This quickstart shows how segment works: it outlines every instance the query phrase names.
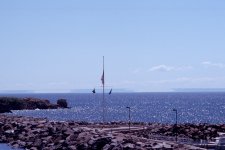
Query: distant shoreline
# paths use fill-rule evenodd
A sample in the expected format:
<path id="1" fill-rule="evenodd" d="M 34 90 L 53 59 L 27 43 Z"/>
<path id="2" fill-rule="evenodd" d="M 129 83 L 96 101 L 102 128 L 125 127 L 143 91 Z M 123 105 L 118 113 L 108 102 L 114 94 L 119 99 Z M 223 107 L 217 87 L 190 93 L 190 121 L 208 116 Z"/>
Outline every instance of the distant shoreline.
<path id="1" fill-rule="evenodd" d="M 139 94 L 144 93 L 154 93 L 152 94 L 157 93 L 225 93 L 225 89 L 224 91 L 170 91 L 154 92 L 113 92 L 113 94 L 136 94 L 141 93 Z M 9 94 L 15 95 L 18 94 L 18 95 L 23 94 L 35 94 L 33 95 L 38 94 L 94 94 L 90 92 L 45 92 L 47 93 L 43 92 L 38 92 L 40 93 L 34 92 L 29 92 L 31 93 L 27 92 L 23 93 L 22 92 L 16 93 L 17 92 L 13 93 L 14 92 L 10 93 L 12 92 L 0 92 L 0 95 Z M 101 93 L 94 93 L 97 94 L 103 94 Z M 109 93 L 105 93 L 106 95 Z"/>

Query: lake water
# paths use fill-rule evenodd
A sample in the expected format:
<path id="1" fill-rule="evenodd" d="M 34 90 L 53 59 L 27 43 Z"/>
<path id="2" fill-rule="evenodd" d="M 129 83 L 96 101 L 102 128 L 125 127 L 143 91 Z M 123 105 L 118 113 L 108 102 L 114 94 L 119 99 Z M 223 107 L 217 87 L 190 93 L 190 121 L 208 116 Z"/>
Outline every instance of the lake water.
<path id="1" fill-rule="evenodd" d="M 147 122 L 170 123 L 175 123 L 175 113 L 173 109 L 177 109 L 178 115 L 178 123 L 225 123 L 225 93 L 114 93 L 110 95 L 105 94 L 106 108 L 106 121 L 128 121 L 128 111 L 127 106 L 131 107 L 131 120 L 138 122 Z M 68 93 L 70 94 L 0 94 L 0 96 L 27 97 L 32 97 L 51 100 L 50 101 L 55 104 L 58 99 L 63 98 L 67 99 L 68 104 L 72 109 L 44 110 L 29 110 L 13 111 L 13 115 L 18 115 L 38 117 L 45 117 L 51 120 L 68 120 L 83 121 L 98 122 L 102 121 L 102 94 L 74 94 Z M 13 150 L 5 144 L 0 144 L 0 150 Z"/>
<path id="2" fill-rule="evenodd" d="M 11 147 L 6 144 L 0 144 L 0 149 L 3 150 L 13 150 Z"/>
<path id="3" fill-rule="evenodd" d="M 225 123 L 225 93 L 219 92 L 221 93 L 114 93 L 110 95 L 105 94 L 106 110 L 106 121 L 128 121 L 128 111 L 127 106 L 131 107 L 131 120 L 137 122 L 147 122 L 170 123 L 175 123 L 175 113 L 173 109 L 177 109 L 178 115 L 178 123 Z M 52 103 L 56 103 L 57 99 L 63 98 L 67 99 L 68 105 L 72 109 L 44 110 L 31 110 L 13 111 L 13 114 L 18 115 L 38 117 L 45 117 L 51 120 L 68 120 L 83 121 L 98 122 L 102 121 L 102 94 L 73 94 L 70 93 L 66 94 L 0 94 L 0 96 L 28 97 L 33 97 L 45 99 L 49 99 Z"/>

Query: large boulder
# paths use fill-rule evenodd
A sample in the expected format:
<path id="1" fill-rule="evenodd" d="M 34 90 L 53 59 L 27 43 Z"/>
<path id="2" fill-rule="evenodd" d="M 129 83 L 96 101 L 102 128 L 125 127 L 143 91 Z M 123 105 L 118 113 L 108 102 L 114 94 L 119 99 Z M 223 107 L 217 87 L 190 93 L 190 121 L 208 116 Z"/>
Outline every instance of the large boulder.
<path id="1" fill-rule="evenodd" d="M 67 108 L 68 108 L 68 105 L 66 99 L 60 99 L 56 101 L 58 102 L 56 103 L 60 106 L 58 107 Z"/>

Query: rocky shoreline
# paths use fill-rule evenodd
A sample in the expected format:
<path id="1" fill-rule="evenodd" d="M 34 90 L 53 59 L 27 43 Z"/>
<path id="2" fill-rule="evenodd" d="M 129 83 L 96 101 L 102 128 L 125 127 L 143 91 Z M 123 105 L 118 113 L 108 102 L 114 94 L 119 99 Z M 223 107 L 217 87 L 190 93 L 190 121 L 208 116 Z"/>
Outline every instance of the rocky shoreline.
<path id="1" fill-rule="evenodd" d="M 151 138 L 152 135 L 157 135 L 168 136 L 172 136 L 174 137 L 177 133 L 178 138 L 184 138 L 189 139 L 194 141 L 207 140 L 211 140 L 211 139 L 216 137 L 219 136 L 218 132 L 225 132 L 225 125 L 223 124 L 178 124 L 177 127 L 175 125 L 157 124 L 149 124 L 145 130 L 144 131 L 134 131 L 133 134 L 139 136 L 141 136 L 147 138 Z"/>
<path id="2" fill-rule="evenodd" d="M 154 130 L 161 131 L 166 126 L 156 126 L 156 124 L 145 124 L 144 128 L 141 124 L 136 125 L 132 125 L 132 129 L 131 132 L 128 132 L 128 127 L 126 123 L 110 123 L 106 124 L 88 123 L 82 122 L 68 121 L 64 122 L 50 121 L 46 119 L 8 115 L 0 114 L 0 143 L 9 143 L 12 147 L 25 149 L 36 150 L 52 150 L 56 149 L 69 150 L 116 150 L 125 149 L 129 150 L 162 149 L 201 149 L 190 145 L 178 144 L 174 142 L 162 140 L 155 140 L 145 136 Z"/>

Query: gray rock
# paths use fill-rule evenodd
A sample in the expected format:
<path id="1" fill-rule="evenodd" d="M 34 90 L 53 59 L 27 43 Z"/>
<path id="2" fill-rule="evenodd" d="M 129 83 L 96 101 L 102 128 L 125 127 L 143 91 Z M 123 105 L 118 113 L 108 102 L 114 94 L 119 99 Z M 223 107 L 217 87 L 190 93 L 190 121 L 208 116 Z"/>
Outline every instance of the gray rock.
<path id="1" fill-rule="evenodd" d="M 41 139 L 36 139 L 34 143 L 33 144 L 34 147 L 39 147 L 43 144 L 42 143 Z"/>
<path id="2" fill-rule="evenodd" d="M 135 145 L 130 143 L 126 143 L 123 147 L 126 149 L 135 149 Z"/>
<path id="3" fill-rule="evenodd" d="M 66 139 L 66 141 L 70 142 L 71 141 L 75 141 L 77 139 L 78 135 L 76 135 L 72 134 L 74 135 L 69 135 Z"/>
<path id="4" fill-rule="evenodd" d="M 98 150 L 102 149 L 105 145 L 111 143 L 111 138 L 100 138 L 98 139 L 91 145 L 91 149 L 94 150 Z"/>
<path id="5" fill-rule="evenodd" d="M 116 145 L 115 148 L 114 146 L 112 150 L 123 150 L 123 146 L 120 144 Z"/>
<path id="6" fill-rule="evenodd" d="M 91 139 L 88 141 L 89 146 L 90 145 L 93 145 L 95 141 Z"/>
<path id="7" fill-rule="evenodd" d="M 137 142 L 136 145 L 142 147 L 143 145 L 143 143 L 141 142 Z"/>
<path id="8" fill-rule="evenodd" d="M 111 145 L 107 144 L 101 149 L 106 150 L 107 150 L 111 149 Z"/>
<path id="9" fill-rule="evenodd" d="M 72 145 L 68 147 L 70 150 L 77 150 L 76 146 Z"/>
<path id="10" fill-rule="evenodd" d="M 10 130 L 6 130 L 5 133 L 8 134 L 14 134 L 14 130 L 12 129 Z"/>
<path id="11" fill-rule="evenodd" d="M 30 150 L 37 150 L 39 149 L 35 147 L 31 147 Z"/>

